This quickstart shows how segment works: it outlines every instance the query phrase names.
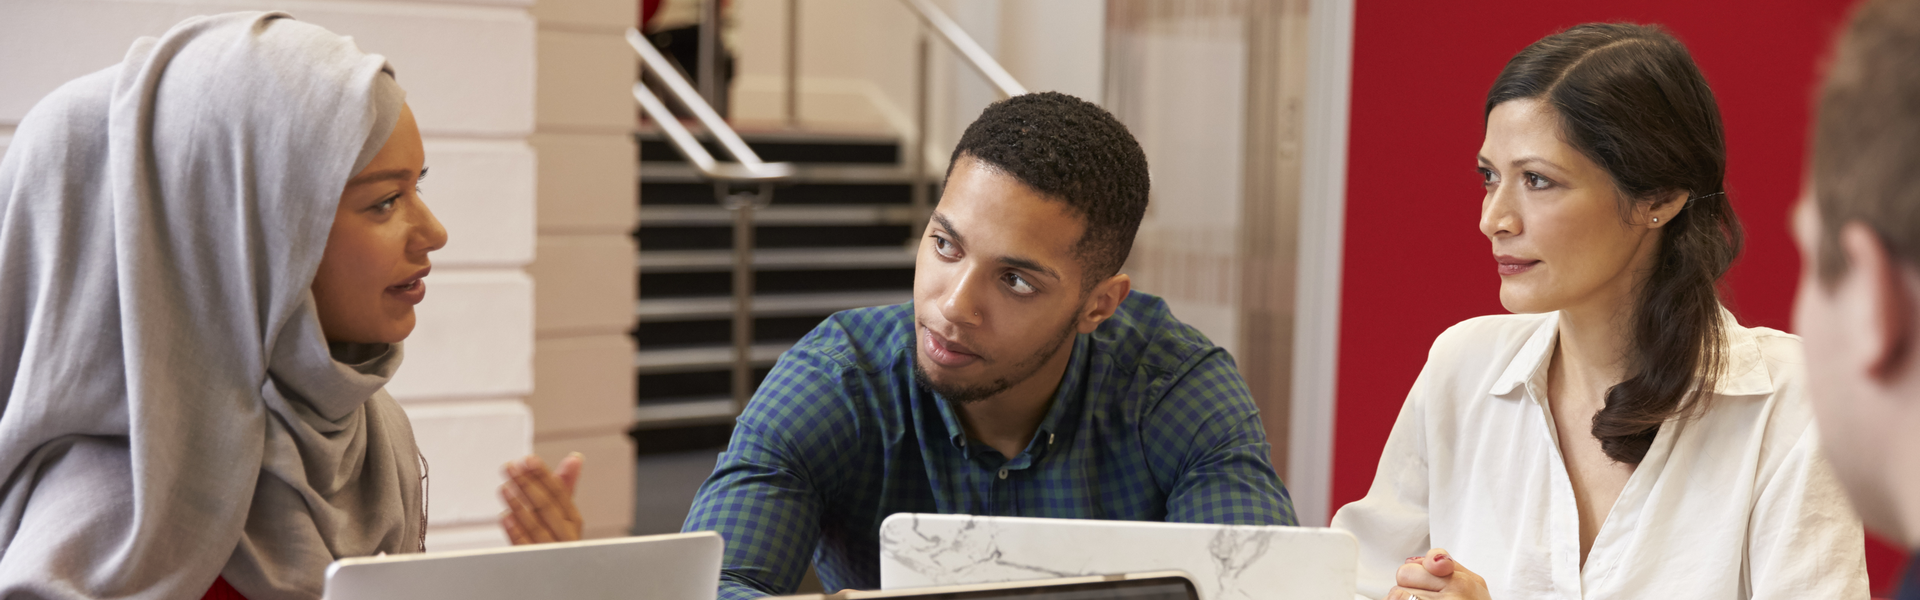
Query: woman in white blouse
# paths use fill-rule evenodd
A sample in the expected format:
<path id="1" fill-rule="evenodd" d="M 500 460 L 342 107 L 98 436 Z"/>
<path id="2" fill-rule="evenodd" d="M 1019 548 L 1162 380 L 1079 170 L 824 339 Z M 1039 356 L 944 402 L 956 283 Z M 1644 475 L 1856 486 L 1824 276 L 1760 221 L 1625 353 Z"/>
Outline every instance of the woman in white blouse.
<path id="1" fill-rule="evenodd" d="M 1332 525 L 1352 532 L 1360 542 L 1359 592 L 1372 598 L 1866 598 L 1862 529 L 1819 451 L 1805 395 L 1801 343 L 1796 337 L 1769 329 L 1741 327 L 1718 303 L 1715 285 L 1741 248 L 1741 229 L 1724 192 L 1725 148 L 1719 112 L 1705 79 L 1680 43 L 1658 27 L 1609 24 L 1577 26 L 1534 43 L 1511 59 L 1489 93 L 1478 169 L 1486 190 L 1479 227 L 1492 243 L 1503 306 L 1515 314 L 1468 319 L 1440 335 L 1392 430 L 1368 496 L 1339 510 Z"/>

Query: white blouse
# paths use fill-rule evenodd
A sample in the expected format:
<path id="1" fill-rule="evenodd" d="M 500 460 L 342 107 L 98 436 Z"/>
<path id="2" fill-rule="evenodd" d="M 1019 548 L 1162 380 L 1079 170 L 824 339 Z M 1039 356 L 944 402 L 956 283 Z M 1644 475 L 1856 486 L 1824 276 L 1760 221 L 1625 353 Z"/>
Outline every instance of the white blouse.
<path id="1" fill-rule="evenodd" d="M 1367 497 L 1339 509 L 1331 526 L 1352 532 L 1360 542 L 1359 589 L 1361 597 L 1385 597 L 1400 563 L 1433 547 L 1446 548 L 1464 567 L 1485 578 L 1494 600 L 1549 598 L 1819 599 L 1868 597 L 1862 526 L 1821 453 L 1806 394 L 1802 345 L 1797 337 L 1770 329 L 1741 327 L 1725 311 L 1728 368 L 1703 416 L 1665 422 L 1598 532 L 1584 568 L 1580 565 L 1578 512 L 1546 399 L 1548 364 L 1556 341 L 1558 314 L 1489 316 L 1468 320 L 1447 330 L 1437 340 L 1394 425 Z"/>

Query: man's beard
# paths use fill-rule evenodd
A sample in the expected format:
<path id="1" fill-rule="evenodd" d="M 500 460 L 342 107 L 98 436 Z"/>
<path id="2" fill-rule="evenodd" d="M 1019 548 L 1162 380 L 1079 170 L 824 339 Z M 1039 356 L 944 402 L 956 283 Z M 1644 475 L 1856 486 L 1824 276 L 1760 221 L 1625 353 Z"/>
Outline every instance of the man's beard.
<path id="1" fill-rule="evenodd" d="M 1066 345 L 1066 341 L 1076 333 L 1076 320 L 1070 316 L 1058 334 L 1053 340 L 1031 355 L 1013 365 L 1013 375 L 996 379 L 987 383 L 969 386 L 961 385 L 947 385 L 936 383 L 922 366 L 920 356 L 922 342 L 918 336 L 926 334 L 916 328 L 913 372 L 917 384 L 931 390 L 951 403 L 961 405 L 975 403 L 997 395 L 1031 378 Z"/>

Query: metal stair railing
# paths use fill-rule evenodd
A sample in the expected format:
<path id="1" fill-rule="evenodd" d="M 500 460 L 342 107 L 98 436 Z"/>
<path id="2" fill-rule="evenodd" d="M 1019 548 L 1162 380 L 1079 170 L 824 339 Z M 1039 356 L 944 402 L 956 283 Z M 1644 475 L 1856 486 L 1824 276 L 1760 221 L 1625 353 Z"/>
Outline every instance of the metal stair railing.
<path id="1" fill-rule="evenodd" d="M 902 5 L 915 14 L 923 23 L 916 42 L 916 133 L 908 157 L 913 190 L 912 207 L 917 217 L 916 236 L 931 211 L 931 200 L 927 189 L 926 140 L 931 128 L 930 105 L 930 55 L 928 31 L 935 33 L 970 66 L 997 89 L 1003 97 L 1022 95 L 1030 92 L 953 19 L 930 0 L 900 0 Z M 798 0 L 788 0 L 786 14 L 785 117 L 788 127 L 797 127 L 799 120 L 798 76 L 799 62 Z M 702 10 L 701 64 L 703 81 L 717 81 L 717 61 L 707 58 L 720 56 L 718 35 L 708 35 L 719 28 L 718 0 L 704 0 Z"/>
<path id="2" fill-rule="evenodd" d="M 926 149 L 928 135 L 931 129 L 930 100 L 930 77 L 931 71 L 928 29 L 938 34 L 961 58 L 992 84 L 1005 98 L 1025 94 L 1029 91 L 1022 85 L 960 26 L 929 0 L 900 0 L 924 22 L 916 43 L 916 57 L 918 68 L 916 76 L 916 134 L 909 154 L 911 179 L 913 183 L 912 208 L 916 217 L 915 233 L 917 238 L 932 210 L 928 177 Z M 797 60 L 788 62 L 789 69 L 797 68 Z M 789 86 L 788 94 L 797 94 L 796 86 Z M 797 81 L 797 76 L 789 75 L 789 81 Z M 789 98 L 789 105 L 795 105 L 797 101 Z M 795 51 L 790 41 L 789 52 Z"/>
<path id="3" fill-rule="evenodd" d="M 735 415 L 744 409 L 754 390 L 752 381 L 753 341 L 754 213 L 771 202 L 773 183 L 792 178 L 797 172 L 791 163 L 765 163 L 758 156 L 666 58 L 637 30 L 629 27 L 625 38 L 641 59 L 645 69 L 652 72 L 683 106 L 687 107 L 736 162 L 718 162 L 644 82 L 635 82 L 632 93 L 648 116 L 661 128 L 674 148 L 706 178 L 714 182 L 716 201 L 732 213 L 733 244 L 732 289 L 733 294 L 731 392 Z M 735 183 L 758 183 L 757 191 L 734 193 L 731 189 Z"/>
<path id="4" fill-rule="evenodd" d="M 756 210 L 770 203 L 773 183 L 794 178 L 798 173 L 791 163 L 764 163 L 712 107 L 719 90 L 719 0 L 703 0 L 698 70 L 700 87 L 698 91 L 639 31 L 629 28 L 625 38 L 641 58 L 645 69 L 654 73 L 674 97 L 685 106 L 736 162 L 718 162 L 655 94 L 642 83 L 636 82 L 632 93 L 647 115 L 659 126 L 673 147 L 706 179 L 714 182 L 716 200 L 733 214 L 732 398 L 736 415 L 752 396 L 754 227 Z M 929 32 L 937 36 L 1006 98 L 1029 93 L 998 61 L 931 0 L 899 0 L 923 22 L 916 43 L 916 131 L 907 155 L 915 239 L 931 213 L 926 144 L 931 127 L 930 102 L 931 53 Z M 785 116 L 789 127 L 798 125 L 798 1 L 787 0 Z M 733 184 L 758 183 L 757 192 L 732 193 Z"/>
<path id="5" fill-rule="evenodd" d="M 944 12 L 929 0 L 900 0 L 903 4 L 916 13 L 926 25 L 936 33 L 977 71 L 1007 97 L 1025 94 L 1029 91 L 1021 84 L 981 46 Z M 921 66 L 924 78 L 927 65 L 923 62 Z"/>

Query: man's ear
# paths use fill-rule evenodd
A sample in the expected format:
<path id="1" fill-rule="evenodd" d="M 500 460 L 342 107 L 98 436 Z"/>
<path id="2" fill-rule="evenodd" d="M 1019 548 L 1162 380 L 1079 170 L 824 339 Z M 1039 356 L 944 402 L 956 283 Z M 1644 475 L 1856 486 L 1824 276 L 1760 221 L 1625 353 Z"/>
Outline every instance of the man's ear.
<path id="1" fill-rule="evenodd" d="M 1095 285 L 1089 294 L 1078 316 L 1077 329 L 1079 333 L 1090 333 L 1116 312 L 1120 303 L 1126 299 L 1130 292 L 1131 284 L 1129 275 L 1117 274 Z"/>
<path id="2" fill-rule="evenodd" d="M 1891 384 L 1910 369 L 1916 343 L 1916 310 L 1920 310 L 1920 304 L 1916 304 L 1915 283 L 1902 262 L 1895 260 L 1877 234 L 1868 226 L 1857 221 L 1846 223 L 1839 232 L 1839 246 L 1848 266 L 1835 291 L 1851 297 L 1841 300 L 1841 308 L 1850 314 L 1843 322 L 1851 338 L 1862 342 L 1867 377 L 1883 386 Z"/>

